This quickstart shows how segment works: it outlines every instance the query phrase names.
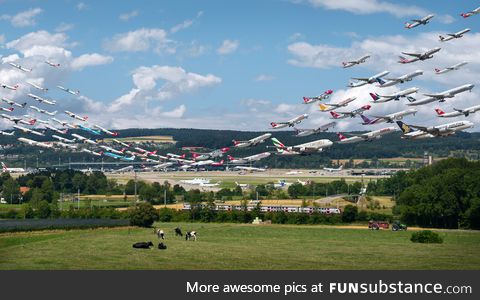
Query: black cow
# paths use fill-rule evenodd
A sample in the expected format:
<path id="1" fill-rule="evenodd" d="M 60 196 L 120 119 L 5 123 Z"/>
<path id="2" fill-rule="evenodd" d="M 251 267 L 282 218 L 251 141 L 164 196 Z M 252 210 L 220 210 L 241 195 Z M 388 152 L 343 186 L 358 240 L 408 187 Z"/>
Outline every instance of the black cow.
<path id="1" fill-rule="evenodd" d="M 133 248 L 144 249 L 151 249 L 149 248 L 154 246 L 154 244 L 150 241 L 148 242 L 138 242 L 134 244 L 133 243 Z"/>
<path id="2" fill-rule="evenodd" d="M 158 249 L 162 249 L 161 250 L 167 249 L 167 246 L 162 242 L 158 244 Z"/>
<path id="3" fill-rule="evenodd" d="M 197 234 L 196 231 L 188 231 L 185 236 L 185 240 L 188 240 L 193 239 L 195 242 L 197 238 Z"/>
<path id="4" fill-rule="evenodd" d="M 178 227 L 174 229 L 175 233 L 175 236 L 183 236 L 181 229 Z"/>

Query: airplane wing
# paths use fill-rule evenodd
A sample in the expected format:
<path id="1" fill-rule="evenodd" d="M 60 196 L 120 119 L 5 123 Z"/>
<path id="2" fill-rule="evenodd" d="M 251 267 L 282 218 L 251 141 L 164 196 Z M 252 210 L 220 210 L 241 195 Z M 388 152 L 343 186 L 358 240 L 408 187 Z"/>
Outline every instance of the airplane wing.
<path id="1" fill-rule="evenodd" d="M 407 104 L 409 106 L 414 106 L 421 105 L 433 102 L 439 99 L 433 97 L 429 97 L 421 100 L 420 100 L 412 102 Z"/>
<path id="2" fill-rule="evenodd" d="M 415 22 L 421 23 L 422 21 L 423 20 L 413 19 L 410 21 Z"/>
<path id="3" fill-rule="evenodd" d="M 445 34 L 452 37 L 457 37 L 457 34 Z"/>
<path id="4" fill-rule="evenodd" d="M 424 94 L 425 96 L 434 98 L 439 99 L 445 98 L 445 95 L 441 94 Z"/>
<path id="5" fill-rule="evenodd" d="M 422 56 L 422 54 L 418 53 L 412 53 L 402 52 L 402 54 L 411 56 L 416 57 L 417 57 L 417 58 Z"/>
<path id="6" fill-rule="evenodd" d="M 439 131 L 438 129 L 434 128 L 429 130 L 427 127 L 414 125 L 408 125 L 411 127 L 419 130 L 423 132 L 428 133 L 435 135 L 437 135 Z"/>
<path id="7" fill-rule="evenodd" d="M 370 79 L 368 78 L 354 78 L 356 77 L 352 78 L 351 79 L 359 81 L 367 81 Z"/>

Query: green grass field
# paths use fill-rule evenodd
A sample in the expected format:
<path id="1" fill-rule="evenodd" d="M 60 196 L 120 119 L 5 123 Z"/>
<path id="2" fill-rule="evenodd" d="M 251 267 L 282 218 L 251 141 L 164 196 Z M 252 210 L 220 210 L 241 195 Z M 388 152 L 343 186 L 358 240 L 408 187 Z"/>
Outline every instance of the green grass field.
<path id="1" fill-rule="evenodd" d="M 152 249 L 148 250 L 132 249 L 132 243 L 140 241 L 149 241 L 158 242 L 151 229 L 130 228 L 12 233 L 0 235 L 0 269 L 301 269 L 480 269 L 480 232 L 468 231 L 440 231 L 445 240 L 444 244 L 415 244 L 409 241 L 411 232 L 371 231 L 364 229 L 353 229 L 318 226 L 217 224 L 187 223 L 179 224 L 156 224 L 167 232 L 167 250 Z M 182 238 L 173 236 L 173 229 L 178 225 L 184 230 L 196 230 L 198 234 L 198 242 L 187 242 Z"/>

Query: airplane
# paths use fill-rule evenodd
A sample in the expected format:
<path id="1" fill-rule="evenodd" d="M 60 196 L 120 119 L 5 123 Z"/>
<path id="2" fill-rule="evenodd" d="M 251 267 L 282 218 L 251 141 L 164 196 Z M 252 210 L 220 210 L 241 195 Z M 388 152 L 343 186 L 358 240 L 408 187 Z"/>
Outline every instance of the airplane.
<path id="1" fill-rule="evenodd" d="M 435 15 L 431 14 L 421 19 L 415 19 L 411 20 L 413 23 L 406 22 L 405 24 L 405 28 L 407 29 L 411 29 L 416 27 L 420 25 L 425 25 L 429 23 L 429 22 L 434 16 Z"/>
<path id="2" fill-rule="evenodd" d="M 277 155 L 302 155 L 316 153 L 323 151 L 323 149 L 331 146 L 334 144 L 330 140 L 326 139 L 322 139 L 293 146 L 286 146 L 277 139 L 272 137 L 272 141 L 274 146 L 277 150 Z"/>
<path id="3" fill-rule="evenodd" d="M 232 141 L 234 145 L 235 148 L 243 148 L 255 146 L 261 143 L 262 143 L 266 142 L 264 141 L 271 137 L 272 134 L 271 133 L 267 133 L 265 134 L 264 134 L 246 141 L 240 141 L 234 140 Z"/>
<path id="4" fill-rule="evenodd" d="M 97 152 L 84 148 L 80 151 L 85 152 L 96 156 L 100 156 L 103 154 L 98 152 Z"/>
<path id="5" fill-rule="evenodd" d="M 351 97 L 336 103 L 324 103 L 326 104 L 321 103 L 320 102 L 319 107 L 322 112 L 326 112 L 331 111 L 337 108 L 341 107 L 345 107 L 351 102 L 355 100 L 356 100 L 357 97 Z"/>
<path id="6" fill-rule="evenodd" d="M 52 138 L 56 139 L 62 142 L 69 143 L 75 143 L 75 139 L 69 139 L 56 135 L 52 135 Z"/>
<path id="7" fill-rule="evenodd" d="M 346 144 L 355 143 L 363 141 L 372 141 L 376 139 L 380 139 L 383 135 L 396 131 L 394 127 L 388 127 L 368 132 L 357 136 L 347 137 L 340 133 L 337 133 L 339 139 L 338 143 L 341 144 Z"/>
<path id="8" fill-rule="evenodd" d="M 266 168 L 246 167 L 248 166 L 236 166 L 232 169 L 243 171 L 252 173 L 253 172 L 265 172 L 266 170 Z"/>
<path id="9" fill-rule="evenodd" d="M 324 167 L 323 170 L 324 170 L 331 173 L 335 172 L 339 172 L 342 171 L 343 167 L 343 165 L 341 165 L 337 168 L 332 168 Z"/>
<path id="10" fill-rule="evenodd" d="M 12 136 L 14 135 L 14 131 L 10 132 L 5 132 L 7 131 L 0 130 L 0 134 L 4 136 Z"/>
<path id="11" fill-rule="evenodd" d="M 150 155 L 155 155 L 157 152 L 157 150 L 151 151 L 149 151 L 139 147 L 135 147 L 134 149 L 147 156 Z"/>
<path id="12" fill-rule="evenodd" d="M 12 106 L 16 106 L 22 108 L 24 108 L 27 104 L 26 102 L 22 103 L 23 104 L 17 103 L 4 97 L 2 97 L 1 100 L 6 103 Z"/>
<path id="13" fill-rule="evenodd" d="M 435 71 L 436 74 L 442 74 L 455 70 L 459 70 L 459 68 L 469 63 L 466 61 L 464 61 L 462 62 L 449 67 L 447 67 L 441 70 L 436 68 Z"/>
<path id="14" fill-rule="evenodd" d="M 89 127 L 81 125 L 80 123 L 79 125 L 75 125 L 80 129 L 93 134 L 96 135 L 101 135 L 101 132 L 93 129 Z"/>
<path id="15" fill-rule="evenodd" d="M 28 119 L 27 123 L 28 122 L 35 120 L 36 123 L 45 124 L 43 125 L 48 124 L 49 124 L 49 121 L 43 120 L 36 118 L 35 118 L 28 114 L 24 114 L 26 115 L 22 115 L 27 118 L 28 118 Z"/>
<path id="16" fill-rule="evenodd" d="M 296 117 L 285 122 L 273 122 L 271 123 L 272 129 L 278 129 L 288 127 L 292 127 L 296 124 L 302 123 L 301 122 L 301 121 L 308 118 L 308 114 L 303 114 L 301 115 Z"/>
<path id="17" fill-rule="evenodd" d="M 18 90 L 16 89 L 20 86 L 17 84 L 13 86 L 11 86 L 7 84 L 1 84 L 1 87 L 4 88 L 12 90 Z"/>
<path id="18" fill-rule="evenodd" d="M 127 144 L 121 141 L 116 139 L 112 139 L 112 141 L 118 144 L 122 145 L 122 146 L 127 148 L 131 146 L 130 144 Z"/>
<path id="19" fill-rule="evenodd" d="M 286 187 L 288 185 L 290 185 L 290 183 L 289 183 L 284 180 L 278 180 L 278 183 L 275 183 L 273 184 L 273 188 L 280 189 Z"/>
<path id="20" fill-rule="evenodd" d="M 309 185 L 311 182 L 310 180 L 304 181 L 299 180 L 301 179 L 297 179 L 297 183 L 301 184 L 303 186 Z"/>
<path id="21" fill-rule="evenodd" d="M 37 122 L 36 121 L 35 119 L 28 121 L 21 118 L 16 117 L 12 116 L 2 113 L 0 116 L 5 119 L 9 119 L 8 120 L 13 122 L 16 124 L 21 123 L 27 125 L 33 125 Z"/>
<path id="22" fill-rule="evenodd" d="M 69 111 L 65 111 L 65 114 L 69 115 L 71 117 L 81 121 L 87 121 L 88 117 L 86 116 L 82 117 L 75 114 Z"/>
<path id="23" fill-rule="evenodd" d="M 468 91 L 472 92 L 471 91 L 474 87 L 476 85 L 470 84 L 466 84 L 461 86 L 439 93 L 435 94 L 423 94 L 427 97 L 420 100 L 409 103 L 406 105 L 412 106 L 421 105 L 429 103 L 436 101 L 443 102 L 448 98 L 452 98 L 456 95 L 463 92 Z"/>
<path id="24" fill-rule="evenodd" d="M 365 116 L 366 115 L 361 115 L 361 117 L 363 121 L 362 125 L 370 125 L 377 124 L 385 122 L 389 123 L 393 123 L 394 121 L 403 119 L 404 115 L 405 116 L 413 114 L 414 115 L 419 111 L 415 109 L 408 109 L 398 112 L 397 112 L 383 116 L 373 116 L 375 119 L 372 120 Z"/>
<path id="25" fill-rule="evenodd" d="M 448 118 L 451 117 L 455 117 L 463 115 L 466 117 L 467 117 L 472 113 L 474 113 L 480 110 L 480 105 L 476 105 L 476 106 L 469 107 L 464 109 L 459 109 L 453 108 L 454 112 L 446 113 L 440 109 L 438 108 L 434 110 L 436 111 L 438 117 Z"/>
<path id="26" fill-rule="evenodd" d="M 152 168 L 155 169 L 165 169 L 174 165 L 174 163 L 172 162 L 164 162 L 166 163 L 162 163 L 158 165 L 153 166 Z"/>
<path id="27" fill-rule="evenodd" d="M 122 150 L 117 150 L 111 147 L 104 145 L 102 145 L 98 146 L 108 152 L 120 155 L 124 154 L 125 148 L 120 149 Z"/>
<path id="28" fill-rule="evenodd" d="M 112 171 L 112 173 L 122 173 L 132 171 L 134 171 L 134 166 L 132 165 L 125 167 Z"/>
<path id="29" fill-rule="evenodd" d="M 427 127 L 414 125 L 407 125 L 401 121 L 397 121 L 398 126 L 402 129 L 404 138 L 419 138 L 425 135 L 430 135 L 434 137 L 443 136 L 447 136 L 455 134 L 458 131 L 460 131 L 474 127 L 473 123 L 469 121 L 459 121 L 440 125 Z M 418 130 L 414 131 L 410 128 L 416 129 Z"/>
<path id="30" fill-rule="evenodd" d="M 192 152 L 192 156 L 194 160 L 198 161 L 203 160 L 207 160 L 211 158 L 215 158 L 223 156 L 223 154 L 229 151 L 229 147 L 223 147 L 225 148 L 217 149 L 216 150 L 206 153 L 204 153 Z"/>
<path id="31" fill-rule="evenodd" d="M 3 111 L 8 112 L 12 112 L 14 109 L 12 107 L 8 108 L 0 107 L 0 110 Z"/>
<path id="32" fill-rule="evenodd" d="M 182 183 L 194 185 L 206 184 L 210 183 L 210 179 L 202 178 L 193 178 L 195 179 L 185 180 L 181 180 L 178 182 Z"/>
<path id="33" fill-rule="evenodd" d="M 368 58 L 370 58 L 370 55 L 365 55 L 355 60 L 350 61 L 342 62 L 343 68 L 348 68 L 353 66 L 358 65 L 362 63 L 365 63 Z"/>
<path id="34" fill-rule="evenodd" d="M 109 135 L 116 136 L 118 136 L 118 132 L 113 132 L 106 129 L 98 125 L 93 125 L 93 127 Z"/>
<path id="35" fill-rule="evenodd" d="M 20 130 L 25 133 L 33 134 L 39 136 L 44 136 L 46 135 L 42 132 L 36 131 L 22 126 L 16 125 L 15 125 L 12 127 Z"/>
<path id="36" fill-rule="evenodd" d="M 80 94 L 80 91 L 79 90 L 75 91 L 65 87 L 58 85 L 57 84 L 57 88 L 58 88 L 64 91 L 73 95 L 77 95 L 76 96 Z"/>
<path id="37" fill-rule="evenodd" d="M 203 161 L 198 161 L 182 166 L 184 168 L 188 168 L 206 166 L 219 166 L 223 165 L 224 161 L 222 159 L 220 162 L 216 162 L 212 160 L 201 160 Z"/>
<path id="38" fill-rule="evenodd" d="M 40 113 L 46 114 L 47 115 L 54 116 L 56 115 L 57 111 L 49 112 L 43 109 L 41 109 L 35 106 L 28 106 L 32 109 Z"/>
<path id="39" fill-rule="evenodd" d="M 459 38 L 463 37 L 464 34 L 472 30 L 468 28 L 467 28 L 458 32 L 450 34 L 446 34 L 448 35 L 445 37 L 441 35 L 439 37 L 440 41 L 443 42 L 450 41 L 450 40 Z"/>
<path id="40" fill-rule="evenodd" d="M 332 128 L 336 126 L 336 122 L 331 122 L 314 129 L 298 129 L 294 127 L 296 135 L 294 136 L 299 137 L 304 137 L 309 136 L 314 134 L 318 134 L 318 133 L 327 131 L 331 128 Z"/>
<path id="41" fill-rule="evenodd" d="M 27 81 L 27 85 L 28 84 L 37 89 L 46 92 L 48 91 L 48 88 L 43 87 L 32 82 Z"/>
<path id="42" fill-rule="evenodd" d="M 77 148 L 77 146 L 69 144 L 59 141 L 58 142 L 54 142 L 55 144 L 56 145 L 57 145 L 63 148 L 68 149 L 76 150 Z"/>
<path id="43" fill-rule="evenodd" d="M 355 87 L 359 87 L 368 84 L 372 84 L 379 81 L 381 78 L 389 74 L 389 71 L 383 71 L 383 72 L 376 74 L 368 78 L 352 78 L 350 79 L 358 81 L 354 83 L 352 82 L 349 83 L 349 87 L 353 88 Z"/>
<path id="44" fill-rule="evenodd" d="M 305 104 L 309 104 L 314 102 L 323 100 L 329 98 L 330 96 L 333 92 L 333 90 L 328 90 L 318 96 L 310 97 L 303 97 L 304 103 Z"/>
<path id="45" fill-rule="evenodd" d="M 58 120 L 60 119 L 55 118 L 51 118 L 51 120 L 62 125 L 63 126 L 69 127 L 69 128 L 73 129 L 77 129 L 78 127 L 77 125 L 68 123 L 69 122 Z"/>
<path id="46" fill-rule="evenodd" d="M 469 12 L 460 14 L 463 18 L 467 18 L 473 15 L 480 14 L 480 7 L 477 8 Z"/>
<path id="47" fill-rule="evenodd" d="M 58 63 L 54 63 L 48 60 L 46 60 L 45 63 L 53 67 L 60 67 L 60 64 Z"/>
<path id="48" fill-rule="evenodd" d="M 47 124 L 43 125 L 48 129 L 49 129 L 60 134 L 67 134 L 68 130 L 68 129 L 61 130 L 51 125 Z"/>
<path id="49" fill-rule="evenodd" d="M 43 98 L 34 94 L 30 93 L 27 95 L 32 98 L 41 103 L 43 103 L 51 105 L 55 105 L 56 103 L 56 101 L 52 100 L 51 101 Z"/>
<path id="50" fill-rule="evenodd" d="M 227 156 L 231 164 L 244 164 L 256 161 L 269 157 L 272 154 L 269 152 L 264 152 L 262 153 L 261 153 L 245 157 L 241 158 L 235 158 L 229 155 Z"/>
<path id="51" fill-rule="evenodd" d="M 372 105 L 368 105 L 368 104 L 361 107 L 350 112 L 339 112 L 331 111 L 330 114 L 332 115 L 331 119 L 341 119 L 350 117 L 353 118 L 357 116 L 358 115 L 363 114 L 363 112 L 370 109 Z"/>
<path id="52" fill-rule="evenodd" d="M 21 137 L 21 138 L 16 139 L 21 142 L 26 143 L 26 144 L 40 147 L 50 149 L 54 148 L 52 144 L 44 143 L 45 142 L 40 142 L 25 138 Z"/>
<path id="53" fill-rule="evenodd" d="M 386 78 L 384 79 L 388 81 L 384 81 L 383 79 L 379 79 L 379 87 L 388 87 L 393 86 L 397 84 L 402 83 L 402 84 L 408 81 L 412 81 L 413 78 L 417 76 L 423 75 L 423 71 L 421 70 L 416 70 L 416 71 L 406 74 L 396 78 Z"/>
<path id="54" fill-rule="evenodd" d="M 26 72 L 30 72 L 33 70 L 31 69 L 30 69 L 23 67 L 20 65 L 16 64 L 12 62 L 9 62 L 9 66 L 10 65 L 22 71 Z"/>
<path id="55" fill-rule="evenodd" d="M 236 186 L 240 187 L 241 188 L 248 188 L 249 186 L 249 184 L 241 184 L 237 182 L 235 182 Z"/>
<path id="56" fill-rule="evenodd" d="M 2 172 L 5 173 L 21 173 L 25 172 L 25 169 L 23 168 L 11 168 L 7 167 L 5 163 L 3 162 L 1 162 L 2 168 Z"/>
<path id="57" fill-rule="evenodd" d="M 288 171 L 290 172 L 286 172 L 285 175 L 298 175 L 304 173 L 301 171 Z"/>
<path id="58" fill-rule="evenodd" d="M 175 158 L 178 159 L 184 159 L 186 156 L 186 154 L 179 155 L 171 153 L 168 153 L 166 154 L 169 159 Z"/>
<path id="59" fill-rule="evenodd" d="M 129 157 L 124 156 L 115 154 L 116 153 L 106 152 L 99 152 L 102 154 L 111 157 L 115 159 L 118 159 L 124 161 L 133 161 L 135 160 L 135 156 L 134 155 Z"/>
<path id="60" fill-rule="evenodd" d="M 407 98 L 410 102 L 415 101 L 415 97 L 407 96 L 417 92 L 420 89 L 416 87 L 412 87 L 414 88 L 409 88 L 405 90 L 400 91 L 390 95 L 380 95 L 376 93 L 370 93 L 371 98 L 372 97 L 373 101 L 370 102 L 375 103 L 383 103 L 388 102 L 393 100 L 397 101 L 401 98 Z"/>
<path id="61" fill-rule="evenodd" d="M 202 187 L 212 187 L 219 186 L 221 182 L 219 181 L 215 183 L 200 183 L 199 186 Z"/>
<path id="62" fill-rule="evenodd" d="M 441 50 L 440 46 L 435 48 L 431 49 L 423 53 L 414 53 L 402 52 L 402 54 L 414 57 L 409 59 L 402 56 L 399 56 L 400 60 L 398 62 L 402 64 L 412 63 L 420 60 L 422 61 L 433 58 L 433 54 Z"/>

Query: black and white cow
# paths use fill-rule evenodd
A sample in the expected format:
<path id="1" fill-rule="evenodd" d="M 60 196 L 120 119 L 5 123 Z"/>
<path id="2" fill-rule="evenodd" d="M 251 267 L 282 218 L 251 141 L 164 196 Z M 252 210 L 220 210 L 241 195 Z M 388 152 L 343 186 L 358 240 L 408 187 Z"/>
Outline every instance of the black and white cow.
<path id="1" fill-rule="evenodd" d="M 197 238 L 197 234 L 196 231 L 188 231 L 185 236 L 185 240 L 188 240 L 193 239 L 195 242 Z"/>
<path id="2" fill-rule="evenodd" d="M 134 244 L 133 243 L 133 248 L 144 249 L 149 249 L 154 246 L 152 242 L 150 241 L 148 242 L 138 242 Z"/>
<path id="3" fill-rule="evenodd" d="M 156 234 L 158 238 L 163 240 L 165 239 L 165 235 L 163 230 L 162 229 L 158 229 L 157 231 L 156 229 Z"/>
<path id="4" fill-rule="evenodd" d="M 174 229 L 175 233 L 175 236 L 183 236 L 181 229 L 178 227 Z"/>

